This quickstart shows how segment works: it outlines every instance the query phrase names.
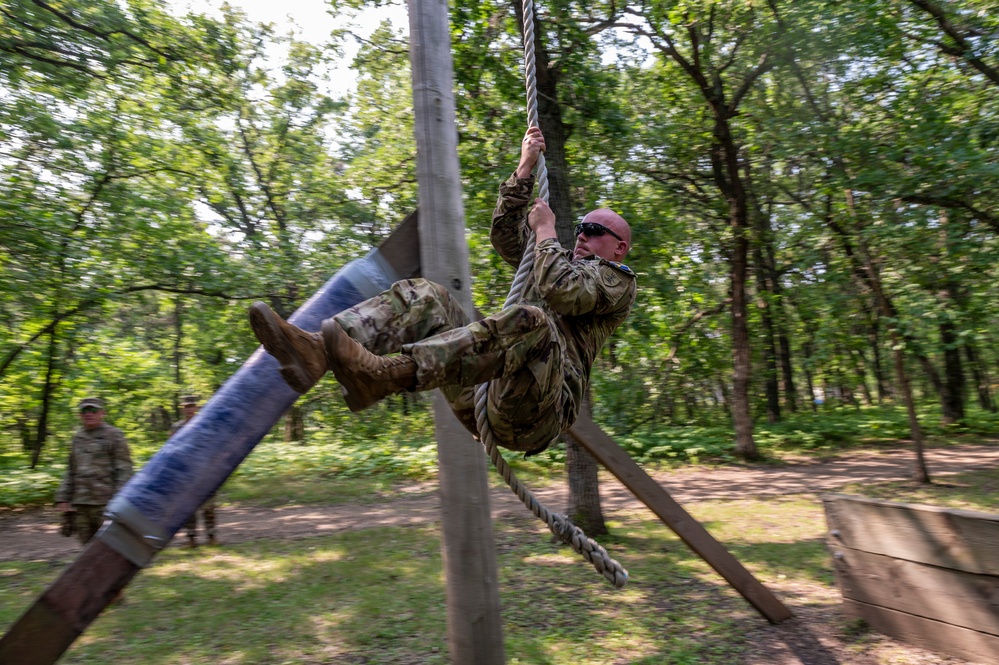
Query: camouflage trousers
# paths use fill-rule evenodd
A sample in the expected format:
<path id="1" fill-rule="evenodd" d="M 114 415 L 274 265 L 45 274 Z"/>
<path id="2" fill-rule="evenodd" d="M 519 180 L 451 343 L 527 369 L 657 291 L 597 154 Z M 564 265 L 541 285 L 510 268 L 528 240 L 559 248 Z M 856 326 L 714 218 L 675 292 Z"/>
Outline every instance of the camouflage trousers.
<path id="1" fill-rule="evenodd" d="M 105 519 L 104 514 L 105 505 L 73 504 L 76 533 L 78 538 L 82 544 L 88 543 L 96 534 L 102 525 Z"/>
<path id="2" fill-rule="evenodd" d="M 189 538 L 194 538 L 196 535 L 198 519 L 198 515 L 201 514 L 206 537 L 215 537 L 216 521 L 216 508 L 215 495 L 213 495 L 202 504 L 189 519 L 184 526 L 186 533 Z"/>
<path id="3" fill-rule="evenodd" d="M 473 323 L 444 287 L 423 279 L 397 281 L 388 290 L 334 316 L 345 332 L 373 353 L 381 355 L 403 352 L 416 361 L 418 390 L 441 389 L 456 416 L 468 430 L 478 435 L 474 414 L 474 385 L 488 381 L 487 415 L 496 443 L 506 448 L 530 453 L 539 452 L 573 423 L 578 412 L 564 384 L 565 340 L 549 315 L 537 306 L 515 305 L 482 320 Z"/>

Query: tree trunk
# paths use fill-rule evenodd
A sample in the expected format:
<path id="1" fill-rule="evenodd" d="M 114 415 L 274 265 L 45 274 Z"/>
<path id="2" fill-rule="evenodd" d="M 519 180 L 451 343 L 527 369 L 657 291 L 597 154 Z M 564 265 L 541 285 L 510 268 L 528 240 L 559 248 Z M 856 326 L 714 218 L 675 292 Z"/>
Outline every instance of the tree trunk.
<path id="1" fill-rule="evenodd" d="M 767 276 L 768 271 L 764 263 L 762 250 L 758 242 L 753 251 L 757 288 L 758 294 L 757 299 L 763 331 L 764 370 L 767 423 L 779 423 L 781 419 L 780 406 L 780 394 L 778 382 L 777 348 L 775 342 L 775 327 L 772 314 L 771 303 L 773 299 L 769 287 Z"/>
<path id="2" fill-rule="evenodd" d="M 919 349 L 914 348 L 912 354 L 920 364 L 923 370 L 924 377 L 928 381 L 929 387 L 924 391 L 927 395 L 932 394 L 936 395 L 942 402 L 945 389 L 944 383 L 932 361 L 928 356 Z"/>
<path id="3" fill-rule="evenodd" d="M 892 302 L 883 289 L 877 264 L 862 239 L 859 240 L 860 256 L 855 253 L 846 233 L 830 218 L 828 222 L 835 232 L 839 235 L 848 258 L 854 265 L 854 274 L 865 283 L 873 295 L 882 319 L 888 322 L 889 335 L 892 343 L 898 387 L 907 409 L 911 435 L 916 456 L 913 474 L 914 481 L 921 483 L 930 483 L 930 478 L 925 462 L 923 438 L 915 407 L 912 391 L 905 368 L 904 357 L 904 341 L 898 327 L 898 314 Z M 847 189 L 845 193 L 847 207 L 855 222 L 859 222 L 852 190 Z"/>
<path id="4" fill-rule="evenodd" d="M 943 420 L 944 424 L 958 424 L 963 422 L 965 417 L 965 378 L 960 356 L 960 344 L 955 326 L 952 321 L 944 321 L 940 326 L 940 341 L 943 348 L 945 370 L 941 396 Z"/>
<path id="5" fill-rule="evenodd" d="M 870 405 L 874 403 L 873 397 L 867 382 L 867 371 L 865 355 L 862 350 L 851 351 L 851 355 L 853 359 L 855 371 L 866 403 Z"/>
<path id="6" fill-rule="evenodd" d="M 599 492 L 599 465 L 589 452 L 567 432 L 562 436 L 566 447 L 569 490 L 569 501 L 566 513 L 572 522 L 578 526 L 591 538 L 609 533 L 602 511 Z M 586 394 L 581 412 L 588 418 L 591 414 L 590 395 Z"/>
<path id="7" fill-rule="evenodd" d="M 718 393 L 721 397 L 720 404 L 727 417 L 733 419 L 731 405 L 731 392 L 729 389 L 728 384 L 723 378 L 718 381 Z"/>
<path id="8" fill-rule="evenodd" d="M 782 315 L 779 319 L 780 323 L 780 331 L 778 335 L 779 348 L 781 372 L 783 385 L 783 391 L 786 406 L 791 413 L 797 413 L 797 399 L 796 386 L 793 376 L 792 354 L 789 339 L 786 333 L 786 317 Z"/>
<path id="9" fill-rule="evenodd" d="M 808 338 L 803 345 L 804 365 L 804 370 L 806 381 L 806 387 L 808 394 L 808 400 L 813 413 L 817 413 L 818 407 L 816 400 L 815 389 L 813 374 L 811 370 L 811 360 L 814 348 L 812 340 Z"/>
<path id="10" fill-rule="evenodd" d="M 175 385 L 178 389 L 183 390 L 182 371 L 182 354 L 181 350 L 183 335 L 183 303 L 181 297 L 178 296 L 175 303 L 174 320 L 174 340 L 173 351 L 174 377 Z M 179 395 L 174 395 L 174 414 L 178 416 L 180 412 Z"/>
<path id="11" fill-rule="evenodd" d="M 990 390 L 990 381 L 988 373 L 977 352 L 974 346 L 970 344 L 966 344 L 964 348 L 968 359 L 968 365 L 975 383 L 980 407 L 984 410 L 990 412 L 996 412 L 996 406 L 992 398 Z"/>
<path id="12" fill-rule="evenodd" d="M 750 363 L 750 347 L 747 317 L 748 313 L 745 283 L 747 270 L 748 240 L 743 233 L 739 233 L 736 239 L 731 262 L 730 277 L 733 301 L 732 306 L 733 319 L 732 326 L 734 372 L 731 410 L 735 434 L 735 454 L 745 460 L 753 460 L 759 457 L 753 436 L 753 426 L 750 411 L 749 389 L 751 368 Z"/>
<path id="13" fill-rule="evenodd" d="M 696 419 L 696 398 L 693 391 L 685 391 L 683 396 L 685 416 L 686 423 L 693 423 Z"/>
<path id="14" fill-rule="evenodd" d="M 872 351 L 873 357 L 873 369 L 875 377 L 877 390 L 877 399 L 879 406 L 891 395 L 891 391 L 885 380 L 883 364 L 881 355 L 880 336 L 880 329 L 878 321 L 876 319 L 870 323 L 868 337 Z"/>
<path id="15" fill-rule="evenodd" d="M 292 442 L 297 441 L 305 443 L 304 428 L 304 419 L 302 409 L 296 404 L 290 407 L 285 415 L 284 442 Z"/>
<path id="16" fill-rule="evenodd" d="M 930 484 L 931 480 L 925 462 L 923 440 L 911 388 L 909 384 L 904 365 L 904 354 L 898 334 L 892 331 L 893 344 L 896 349 L 893 354 L 895 363 L 898 386 L 906 406 L 916 458 L 913 470 L 913 477 L 916 482 Z"/>
<path id="17" fill-rule="evenodd" d="M 49 336 L 49 344 L 46 374 L 41 397 L 41 411 L 37 425 L 36 435 L 30 468 L 34 469 L 38 462 L 40 454 L 48 435 L 48 418 L 51 406 L 51 397 L 54 390 L 54 378 L 57 362 L 56 356 L 58 345 L 57 340 L 58 326 L 53 326 Z"/>

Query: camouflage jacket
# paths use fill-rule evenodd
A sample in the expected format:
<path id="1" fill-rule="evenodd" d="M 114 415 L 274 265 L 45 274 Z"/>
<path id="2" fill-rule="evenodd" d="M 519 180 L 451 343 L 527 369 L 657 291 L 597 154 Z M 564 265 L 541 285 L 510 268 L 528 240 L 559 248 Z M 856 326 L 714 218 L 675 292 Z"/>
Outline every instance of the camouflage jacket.
<path id="1" fill-rule="evenodd" d="M 549 239 L 536 244 L 534 266 L 525 283 L 521 303 L 540 306 L 553 317 L 566 342 L 566 384 L 577 408 L 581 405 L 591 368 L 596 356 L 613 331 L 628 317 L 636 296 L 636 276 L 627 266 L 593 256 L 573 260 L 571 251 L 561 247 L 557 240 Z M 500 195 L 493 213 L 491 232 L 491 243 L 505 261 L 515 267 L 519 266 L 525 245 L 531 232 L 527 219 L 532 201 L 534 177 L 522 179 L 512 176 L 500 186 Z"/>
<path id="2" fill-rule="evenodd" d="M 187 424 L 188 419 L 184 418 L 175 422 L 170 426 L 168 435 L 172 436 L 178 432 L 183 426 Z"/>
<path id="3" fill-rule="evenodd" d="M 86 505 L 105 505 L 118 490 L 126 483 L 133 473 L 133 468 L 129 449 L 122 432 L 113 426 L 104 423 L 90 431 L 81 427 L 72 438 L 68 467 L 55 496 L 56 503 L 65 502 Z"/>

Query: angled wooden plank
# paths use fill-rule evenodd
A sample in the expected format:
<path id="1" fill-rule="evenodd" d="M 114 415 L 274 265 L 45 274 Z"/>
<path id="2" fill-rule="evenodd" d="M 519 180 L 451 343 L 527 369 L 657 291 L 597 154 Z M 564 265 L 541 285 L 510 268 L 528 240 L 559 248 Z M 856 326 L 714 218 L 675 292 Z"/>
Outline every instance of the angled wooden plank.
<path id="1" fill-rule="evenodd" d="M 403 220 L 381 244 L 378 249 L 380 254 L 392 267 L 398 279 L 406 279 L 418 276 L 421 272 L 420 242 L 419 229 L 419 211 L 415 210 L 406 216 Z"/>
<path id="2" fill-rule="evenodd" d="M 56 662 L 75 640 L 137 573 L 140 568 L 96 538 L 80 554 L 44 592 L 0 640 L 0 662 L 4 665 L 49 665 Z"/>
<path id="3" fill-rule="evenodd" d="M 915 504 L 908 504 L 840 494 L 830 494 L 822 497 L 830 530 L 837 543 L 845 547 L 975 573 L 999 575 L 999 515 Z"/>
<path id="4" fill-rule="evenodd" d="M 789 609 L 779 600 L 693 518 L 615 442 L 590 419 L 583 414 L 570 429 L 570 433 L 602 464 L 622 482 L 631 492 L 649 508 L 695 552 L 700 556 L 770 622 L 778 623 L 793 616 Z"/>

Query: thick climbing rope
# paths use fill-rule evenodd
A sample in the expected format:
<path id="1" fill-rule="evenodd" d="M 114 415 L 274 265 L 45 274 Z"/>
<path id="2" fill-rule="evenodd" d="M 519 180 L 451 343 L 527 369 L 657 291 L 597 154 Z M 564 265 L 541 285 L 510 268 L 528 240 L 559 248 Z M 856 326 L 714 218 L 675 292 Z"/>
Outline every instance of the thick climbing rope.
<path id="1" fill-rule="evenodd" d="M 475 394 L 475 417 L 481 440 L 493 464 L 510 488 L 533 514 L 546 523 L 551 531 L 561 542 L 571 545 L 573 549 L 593 565 L 595 569 L 617 588 L 622 588 L 627 583 L 628 573 L 618 562 L 610 557 L 606 550 L 570 521 L 567 515 L 548 511 L 516 477 L 495 443 L 487 415 L 488 384 L 479 384 Z M 528 121 L 528 127 L 538 127 L 536 72 L 534 46 L 534 13 L 532 0 L 524 0 L 524 39 Z M 522 297 L 525 283 L 534 263 L 535 237 L 530 231 L 523 255 L 504 306 L 504 310 L 518 302 Z M 547 202 L 549 197 L 549 189 L 544 154 L 540 153 L 536 167 L 540 198 Z"/>

